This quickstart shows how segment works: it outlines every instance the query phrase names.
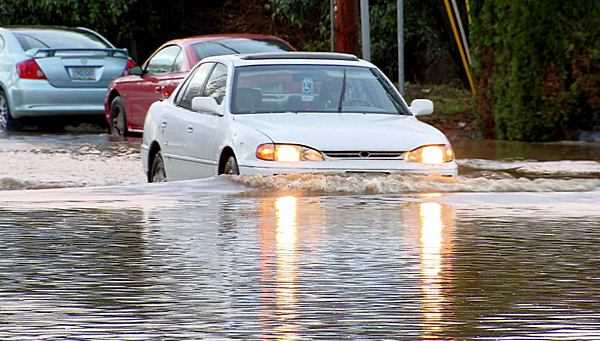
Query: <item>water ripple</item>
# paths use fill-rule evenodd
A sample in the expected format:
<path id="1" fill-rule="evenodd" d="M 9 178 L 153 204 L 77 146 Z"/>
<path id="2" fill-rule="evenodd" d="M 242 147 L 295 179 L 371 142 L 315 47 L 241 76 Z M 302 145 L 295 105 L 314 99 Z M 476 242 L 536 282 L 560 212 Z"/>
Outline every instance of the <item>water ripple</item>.
<path id="1" fill-rule="evenodd" d="M 279 196 L 265 197 L 214 195 L 180 205 L 136 205 L 135 201 L 108 208 L 90 201 L 81 206 L 46 208 L 42 205 L 0 209 L 0 226 L 3 232 L 0 253 L 0 340 L 188 340 L 192 339 L 289 340 L 299 339 L 406 340 L 595 340 L 600 332 L 600 277 L 597 270 L 600 263 L 600 212 L 591 208 L 598 195 L 589 194 L 581 210 L 569 205 L 570 197 L 546 193 L 547 201 L 531 200 L 519 206 L 488 197 L 456 196 L 345 196 L 309 197 Z"/>

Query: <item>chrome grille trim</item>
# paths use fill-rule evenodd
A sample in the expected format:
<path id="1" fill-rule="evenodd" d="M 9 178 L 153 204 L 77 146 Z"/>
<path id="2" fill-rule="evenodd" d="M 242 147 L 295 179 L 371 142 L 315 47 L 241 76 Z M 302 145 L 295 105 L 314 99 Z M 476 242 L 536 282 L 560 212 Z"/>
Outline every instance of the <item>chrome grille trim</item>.
<path id="1" fill-rule="evenodd" d="M 398 159 L 400 160 L 404 158 L 405 151 L 323 151 L 326 157 L 332 159 Z"/>

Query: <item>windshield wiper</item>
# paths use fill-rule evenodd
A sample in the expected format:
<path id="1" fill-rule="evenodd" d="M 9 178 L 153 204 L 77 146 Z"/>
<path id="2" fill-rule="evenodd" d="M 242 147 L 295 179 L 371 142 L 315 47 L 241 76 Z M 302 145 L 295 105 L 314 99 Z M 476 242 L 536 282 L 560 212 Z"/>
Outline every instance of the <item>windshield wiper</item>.
<path id="1" fill-rule="evenodd" d="M 214 42 L 214 43 L 223 47 L 232 51 L 236 54 L 240 54 L 241 52 L 229 46 L 222 42 Z"/>
<path id="2" fill-rule="evenodd" d="M 338 106 L 338 113 L 341 113 L 342 111 L 343 102 L 345 93 L 346 83 L 346 68 L 344 68 L 343 75 L 343 82 L 341 91 L 340 100 Z"/>
<path id="3" fill-rule="evenodd" d="M 247 111 L 242 111 L 233 113 L 233 114 L 238 115 L 242 115 L 261 114 L 298 114 L 301 112 L 295 111 L 255 111 L 245 110 Z"/>

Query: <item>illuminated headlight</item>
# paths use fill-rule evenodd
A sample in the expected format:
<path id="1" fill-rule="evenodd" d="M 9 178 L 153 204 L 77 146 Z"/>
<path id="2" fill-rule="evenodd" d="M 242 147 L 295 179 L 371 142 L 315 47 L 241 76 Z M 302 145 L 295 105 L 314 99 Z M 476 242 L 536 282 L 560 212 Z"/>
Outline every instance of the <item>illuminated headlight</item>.
<path id="1" fill-rule="evenodd" d="M 313 149 L 299 145 L 279 144 L 262 144 L 257 147 L 256 153 L 256 157 L 261 160 L 272 161 L 292 162 L 301 161 L 323 161 L 324 159 L 321 153 Z"/>
<path id="2" fill-rule="evenodd" d="M 450 145 L 431 145 L 429 146 L 423 146 L 408 152 L 405 158 L 408 161 L 412 162 L 416 162 L 426 164 L 441 164 L 445 162 L 449 162 L 454 160 L 454 154 L 452 149 Z"/>

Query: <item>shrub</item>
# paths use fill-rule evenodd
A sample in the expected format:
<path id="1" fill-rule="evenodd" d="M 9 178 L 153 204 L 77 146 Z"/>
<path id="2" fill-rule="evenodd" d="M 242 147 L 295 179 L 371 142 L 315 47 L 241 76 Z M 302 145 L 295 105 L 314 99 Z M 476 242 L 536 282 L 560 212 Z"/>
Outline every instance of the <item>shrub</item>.
<path id="1" fill-rule="evenodd" d="M 479 77 L 479 110 L 483 121 L 488 121 L 488 126 L 495 129 L 496 136 L 503 139 L 538 141 L 559 139 L 572 136 L 577 129 L 598 129 L 600 112 L 598 87 L 600 83 L 598 72 L 600 64 L 598 45 L 600 34 L 600 7 L 595 0 L 569 1 L 554 0 L 538 1 L 515 1 L 509 0 L 479 1 L 471 0 L 473 15 L 472 37 L 476 61 L 476 71 Z"/>

